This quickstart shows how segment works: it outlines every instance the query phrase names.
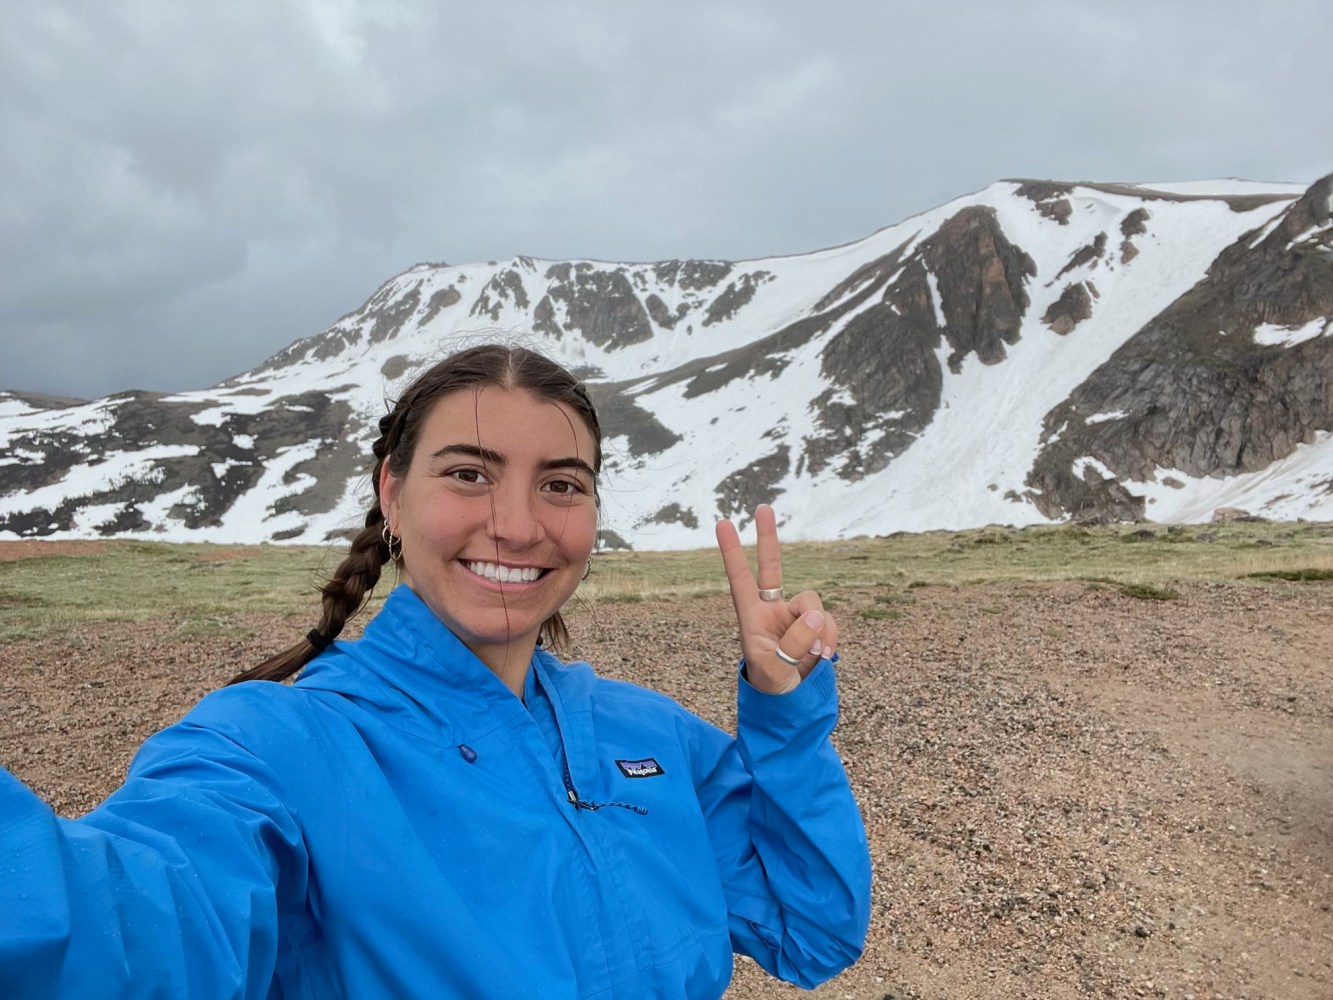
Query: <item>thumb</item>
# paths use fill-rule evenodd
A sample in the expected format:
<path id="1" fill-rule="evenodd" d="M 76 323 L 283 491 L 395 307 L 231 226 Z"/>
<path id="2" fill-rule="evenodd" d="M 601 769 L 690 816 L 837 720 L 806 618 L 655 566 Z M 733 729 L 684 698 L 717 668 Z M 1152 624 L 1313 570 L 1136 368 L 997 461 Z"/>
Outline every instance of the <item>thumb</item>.
<path id="1" fill-rule="evenodd" d="M 825 614 L 818 610 L 810 610 L 800 617 L 790 626 L 777 643 L 777 648 L 784 656 L 780 657 L 784 662 L 797 661 L 796 666 L 803 679 L 818 662 L 823 648 L 821 636 L 825 623 Z"/>

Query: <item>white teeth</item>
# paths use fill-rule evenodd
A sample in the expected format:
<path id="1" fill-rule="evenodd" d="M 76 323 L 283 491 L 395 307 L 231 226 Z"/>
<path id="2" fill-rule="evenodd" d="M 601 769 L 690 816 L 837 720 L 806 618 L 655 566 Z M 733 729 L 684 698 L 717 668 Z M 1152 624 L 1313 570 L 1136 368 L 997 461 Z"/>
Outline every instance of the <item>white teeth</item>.
<path id="1" fill-rule="evenodd" d="M 536 580 L 540 576 L 542 571 L 535 567 L 509 567 L 487 562 L 466 562 L 466 567 L 472 572 L 491 580 L 508 583 L 530 582 Z"/>

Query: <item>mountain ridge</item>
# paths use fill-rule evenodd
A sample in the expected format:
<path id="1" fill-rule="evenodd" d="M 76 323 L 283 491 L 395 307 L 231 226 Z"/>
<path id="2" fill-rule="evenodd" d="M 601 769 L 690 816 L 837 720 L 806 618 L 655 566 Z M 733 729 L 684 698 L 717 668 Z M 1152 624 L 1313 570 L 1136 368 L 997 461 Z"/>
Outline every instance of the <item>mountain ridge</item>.
<path id="1" fill-rule="evenodd" d="M 556 357 L 587 380 L 608 435 L 603 517 L 606 544 L 660 549 L 705 545 L 713 517 L 744 517 L 756 501 L 775 500 L 791 539 L 1067 520 L 1201 520 L 1225 505 L 1280 519 L 1333 519 L 1333 180 L 1332 175 L 1310 186 L 1230 182 L 1146 185 L 1004 180 L 856 240 L 810 253 L 741 261 L 681 260 L 629 263 L 514 258 L 485 264 L 418 264 L 382 283 L 360 308 L 216 387 L 183 393 L 125 393 L 86 403 L 0 391 L 0 538 L 134 535 L 175 540 L 323 542 L 359 524 L 370 492 L 365 475 L 374 425 L 394 387 L 455 346 L 495 339 L 526 344 Z"/>

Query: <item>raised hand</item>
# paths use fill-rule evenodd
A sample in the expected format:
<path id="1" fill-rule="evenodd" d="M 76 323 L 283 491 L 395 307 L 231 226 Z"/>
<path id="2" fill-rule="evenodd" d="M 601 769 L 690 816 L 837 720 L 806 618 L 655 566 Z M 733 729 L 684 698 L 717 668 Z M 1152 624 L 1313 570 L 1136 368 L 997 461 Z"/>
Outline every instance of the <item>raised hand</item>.
<path id="1" fill-rule="evenodd" d="M 806 590 L 790 598 L 783 597 L 781 556 L 774 511 L 768 504 L 756 508 L 758 579 L 753 576 L 735 526 L 727 519 L 716 523 L 716 534 L 737 616 L 749 684 L 768 694 L 781 694 L 793 690 L 820 660 L 833 657 L 837 644 L 837 626 L 832 616 L 824 611 L 818 593 Z"/>

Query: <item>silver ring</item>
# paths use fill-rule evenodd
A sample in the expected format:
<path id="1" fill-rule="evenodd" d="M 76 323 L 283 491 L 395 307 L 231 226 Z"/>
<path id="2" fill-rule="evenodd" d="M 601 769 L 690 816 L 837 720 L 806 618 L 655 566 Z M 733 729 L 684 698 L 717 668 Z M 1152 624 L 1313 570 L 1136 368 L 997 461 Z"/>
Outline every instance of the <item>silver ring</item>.
<path id="1" fill-rule="evenodd" d="M 791 656 L 784 651 L 780 646 L 776 646 L 774 651 L 775 655 L 783 662 L 793 667 L 799 667 L 801 660 Z"/>
<path id="2" fill-rule="evenodd" d="M 775 588 L 761 589 L 758 590 L 759 597 L 765 601 L 779 601 L 783 599 L 783 588 L 780 586 Z"/>

